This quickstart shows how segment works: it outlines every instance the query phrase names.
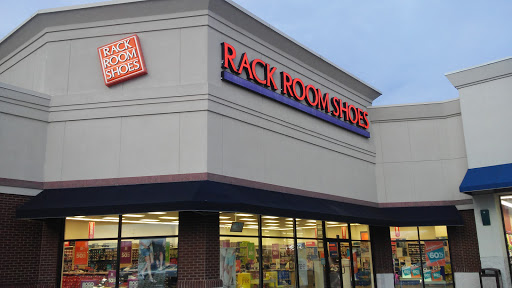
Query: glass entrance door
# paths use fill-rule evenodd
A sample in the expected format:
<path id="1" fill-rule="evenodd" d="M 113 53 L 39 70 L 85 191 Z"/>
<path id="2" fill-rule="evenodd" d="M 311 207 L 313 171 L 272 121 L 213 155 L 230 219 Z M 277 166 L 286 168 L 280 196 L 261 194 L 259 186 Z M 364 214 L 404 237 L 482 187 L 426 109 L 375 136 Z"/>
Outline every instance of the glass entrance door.
<path id="1" fill-rule="evenodd" d="M 352 270 L 350 259 L 350 248 L 348 242 L 335 241 L 328 242 L 329 258 L 329 279 L 331 288 L 352 288 L 351 274 Z"/>

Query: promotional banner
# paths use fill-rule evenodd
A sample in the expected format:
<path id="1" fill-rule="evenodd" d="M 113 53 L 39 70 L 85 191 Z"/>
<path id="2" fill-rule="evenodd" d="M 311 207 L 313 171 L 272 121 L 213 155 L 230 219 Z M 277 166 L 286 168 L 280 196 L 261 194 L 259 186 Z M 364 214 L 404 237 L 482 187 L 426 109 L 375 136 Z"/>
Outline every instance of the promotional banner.
<path id="1" fill-rule="evenodd" d="M 86 241 L 76 241 L 75 243 L 74 260 L 74 264 L 77 265 L 87 265 L 88 263 L 88 242 Z"/>
<path id="2" fill-rule="evenodd" d="M 95 222 L 89 222 L 88 225 L 88 239 L 94 239 L 95 227 Z"/>
<path id="3" fill-rule="evenodd" d="M 132 262 L 132 242 L 130 241 L 121 241 L 121 254 L 120 263 L 123 264 L 131 264 Z"/>
<path id="4" fill-rule="evenodd" d="M 411 277 L 414 278 L 421 278 L 421 268 L 418 266 L 413 266 L 415 265 L 411 266 Z"/>
<path id="5" fill-rule="evenodd" d="M 236 259 L 235 248 L 220 248 L 220 275 L 223 282 L 223 288 L 235 288 L 237 283 L 236 280 Z"/>
<path id="6" fill-rule="evenodd" d="M 341 227 L 341 238 L 344 239 L 348 239 L 347 231 L 347 227 L 346 226 L 342 226 L 344 227 Z"/>
<path id="7" fill-rule="evenodd" d="M 402 277 L 405 278 L 411 278 L 411 268 L 412 267 L 404 266 L 402 268 Z"/>
<path id="8" fill-rule="evenodd" d="M 332 257 L 336 257 L 337 255 L 337 244 L 335 243 L 331 243 L 327 244 L 329 245 L 329 256 Z"/>
<path id="9" fill-rule="evenodd" d="M 432 275 L 431 271 L 424 271 L 424 280 L 427 281 L 431 281 L 432 279 Z"/>
<path id="10" fill-rule="evenodd" d="M 432 270 L 432 280 L 435 281 L 442 281 L 443 279 L 441 272 L 441 269 L 435 269 L 437 270 Z"/>
<path id="11" fill-rule="evenodd" d="M 238 276 L 237 288 L 250 288 L 251 286 L 251 277 L 250 273 L 239 273 Z"/>
<path id="12" fill-rule="evenodd" d="M 279 244 L 272 244 L 272 259 L 277 259 L 281 258 L 279 256 Z"/>
<path id="13" fill-rule="evenodd" d="M 425 242 L 426 266 L 445 266 L 446 264 L 445 256 L 444 243 L 443 241 L 433 241 L 429 242 Z"/>
<path id="14" fill-rule="evenodd" d="M 109 287 L 115 287 L 116 277 L 116 271 L 114 270 L 110 270 L 109 272 L 108 270 L 107 280 L 108 278 L 108 283 Z"/>
<path id="15" fill-rule="evenodd" d="M 307 252 L 306 247 L 304 243 L 299 243 L 297 244 L 298 252 L 298 260 L 299 276 L 300 286 L 307 286 L 308 284 L 307 261 Z M 281 283 L 281 281 L 278 282 Z"/>
<path id="16" fill-rule="evenodd" d="M 255 260 L 256 259 L 255 250 L 255 244 L 251 242 L 249 242 L 247 248 L 248 246 L 248 258 L 252 260 Z"/>

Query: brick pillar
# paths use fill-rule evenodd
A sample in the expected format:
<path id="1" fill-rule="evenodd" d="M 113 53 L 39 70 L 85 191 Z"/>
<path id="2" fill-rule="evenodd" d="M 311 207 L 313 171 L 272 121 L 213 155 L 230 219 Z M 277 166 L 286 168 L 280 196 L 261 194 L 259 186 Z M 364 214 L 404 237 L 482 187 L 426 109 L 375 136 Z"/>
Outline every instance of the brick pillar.
<path id="1" fill-rule="evenodd" d="M 219 234 L 219 217 L 218 213 L 204 212 L 180 212 L 179 216 L 178 261 L 178 288 L 207 288 L 222 287 L 222 281 L 219 276 L 220 265 Z"/>
<path id="2" fill-rule="evenodd" d="M 373 267 L 376 277 L 375 281 L 377 285 L 376 286 L 380 288 L 383 287 L 394 287 L 394 277 L 392 251 L 391 245 L 390 232 L 390 227 L 384 227 L 370 226 L 370 230 L 371 250 L 373 257 Z"/>
<path id="3" fill-rule="evenodd" d="M 39 262 L 39 276 L 38 287 L 59 287 L 61 283 L 57 283 L 58 276 L 61 272 L 59 262 L 62 252 L 62 246 L 60 242 L 63 236 L 64 231 L 64 219 L 48 219 L 42 222 L 42 226 L 41 249 Z"/>
<path id="4" fill-rule="evenodd" d="M 461 272 L 474 272 L 478 273 L 480 270 L 480 258 L 477 234 L 474 214 L 473 210 L 461 210 L 459 212 L 462 217 L 464 222 L 464 226 L 448 226 L 448 236 L 450 247 L 452 269 L 454 273 Z M 500 223 L 495 225 L 502 225 Z"/>

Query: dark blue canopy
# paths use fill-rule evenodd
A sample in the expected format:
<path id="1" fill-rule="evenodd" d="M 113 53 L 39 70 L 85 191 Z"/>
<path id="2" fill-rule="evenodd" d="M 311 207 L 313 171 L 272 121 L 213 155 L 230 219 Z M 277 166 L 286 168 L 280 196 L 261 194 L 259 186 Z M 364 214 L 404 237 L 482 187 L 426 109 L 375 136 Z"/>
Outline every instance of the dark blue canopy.
<path id="1" fill-rule="evenodd" d="M 101 215 L 148 212 L 157 211 L 218 211 L 243 212 L 288 217 L 357 223 L 387 226 L 421 226 L 444 225 L 463 225 L 462 220 L 455 206 L 380 208 L 278 192 L 210 181 L 192 181 L 190 182 L 181 182 L 112 186 L 57 189 L 45 190 L 17 210 L 17 218 L 56 218 L 80 215 Z"/>

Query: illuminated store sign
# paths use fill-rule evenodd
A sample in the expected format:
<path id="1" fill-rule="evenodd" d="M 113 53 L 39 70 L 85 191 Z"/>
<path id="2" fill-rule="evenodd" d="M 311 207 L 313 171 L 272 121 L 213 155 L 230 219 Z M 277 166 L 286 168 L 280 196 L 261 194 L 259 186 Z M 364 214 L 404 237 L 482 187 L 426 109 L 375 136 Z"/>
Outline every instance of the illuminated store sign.
<path id="1" fill-rule="evenodd" d="M 361 135 L 370 139 L 370 134 L 367 130 L 369 127 L 368 112 L 349 103 L 337 97 L 331 96 L 327 93 L 322 94 L 321 90 L 308 83 L 303 82 L 300 78 L 294 78 L 284 71 L 277 73 L 276 67 L 272 67 L 267 63 L 259 59 L 254 59 L 250 61 L 245 52 L 241 55 L 238 65 L 234 65 L 237 54 L 235 48 L 229 44 L 224 42 L 222 45 L 222 69 L 228 69 L 232 72 L 222 71 L 222 79 L 226 81 L 245 88 L 262 95 L 293 107 L 321 119 Z M 276 83 L 280 83 L 279 89 L 280 94 L 275 92 L 279 87 Z M 243 72 L 247 79 L 239 77 Z"/>
<path id="2" fill-rule="evenodd" d="M 138 36 L 136 34 L 131 36 L 98 48 L 98 51 L 102 68 L 105 85 L 110 86 L 120 83 L 133 78 L 147 74 L 147 72 L 142 53 Z"/>

